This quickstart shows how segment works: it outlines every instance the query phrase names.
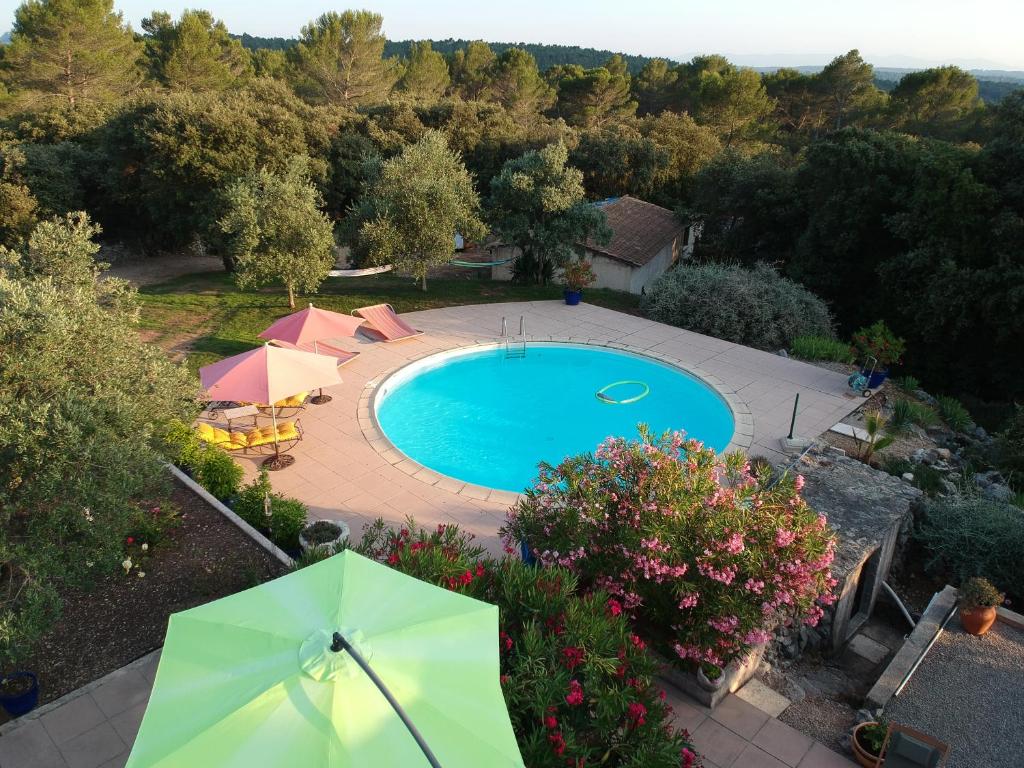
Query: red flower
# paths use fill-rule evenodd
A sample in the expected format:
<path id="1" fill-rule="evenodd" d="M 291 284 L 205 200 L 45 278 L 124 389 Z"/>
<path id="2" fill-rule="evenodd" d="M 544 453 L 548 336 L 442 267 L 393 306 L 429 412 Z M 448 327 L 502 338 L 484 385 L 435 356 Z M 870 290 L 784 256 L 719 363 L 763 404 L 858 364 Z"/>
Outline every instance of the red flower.
<path id="1" fill-rule="evenodd" d="M 409 536 L 410 534 L 409 530 L 406 528 L 401 528 L 399 532 L 399 536 L 404 538 Z"/>
<path id="2" fill-rule="evenodd" d="M 460 578 L 462 584 L 467 585 L 471 583 L 473 579 L 473 575 L 471 571 L 467 569 Z"/>
<path id="3" fill-rule="evenodd" d="M 684 747 L 681 752 L 682 764 L 682 768 L 691 768 L 694 764 L 696 757 L 695 753 L 688 748 Z"/>
<path id="4" fill-rule="evenodd" d="M 499 680 L 501 685 L 505 685 L 510 679 L 510 676 L 508 675 L 503 674 L 502 676 L 501 674 Z"/>
<path id="5" fill-rule="evenodd" d="M 632 727 L 638 727 L 644 725 L 647 712 L 646 708 L 642 703 L 634 702 L 628 706 L 627 716 L 632 721 Z"/>
<path id="6" fill-rule="evenodd" d="M 565 742 L 563 737 L 560 732 L 555 732 L 548 735 L 548 739 L 556 756 L 561 756 L 565 750 Z"/>
<path id="7" fill-rule="evenodd" d="M 553 729 L 557 727 L 558 721 L 556 717 L 552 715 L 547 715 L 544 719 L 545 726 L 549 729 Z"/>
<path id="8" fill-rule="evenodd" d="M 505 650 L 511 650 L 513 645 L 513 641 L 511 637 L 503 631 L 499 631 L 499 637 L 501 645 L 503 646 Z"/>
<path id="9" fill-rule="evenodd" d="M 443 524 L 438 524 L 437 529 L 437 534 L 439 535 L 443 535 L 446 529 L 446 525 L 442 523 Z"/>
<path id="10" fill-rule="evenodd" d="M 567 647 L 562 650 L 563 657 L 563 662 L 569 670 L 573 670 L 583 662 L 584 656 L 584 652 L 582 648 L 576 647 Z"/>
<path id="11" fill-rule="evenodd" d="M 483 577 L 486 571 L 483 564 L 478 562 L 476 567 L 475 574 L 478 577 Z"/>
<path id="12" fill-rule="evenodd" d="M 630 634 L 630 640 L 635 648 L 642 650 L 646 647 L 645 643 L 639 636 L 635 634 Z"/>
<path id="13" fill-rule="evenodd" d="M 130 536 L 126 538 L 126 545 L 130 545 L 134 544 L 135 539 Z"/>
<path id="14" fill-rule="evenodd" d="M 620 603 L 613 598 L 609 598 L 607 604 L 610 615 L 615 616 L 621 615 L 622 611 L 622 607 Z"/>
<path id="15" fill-rule="evenodd" d="M 570 693 L 565 698 L 566 702 L 571 706 L 577 706 L 583 703 L 584 699 L 581 683 L 573 679 L 570 683 Z"/>

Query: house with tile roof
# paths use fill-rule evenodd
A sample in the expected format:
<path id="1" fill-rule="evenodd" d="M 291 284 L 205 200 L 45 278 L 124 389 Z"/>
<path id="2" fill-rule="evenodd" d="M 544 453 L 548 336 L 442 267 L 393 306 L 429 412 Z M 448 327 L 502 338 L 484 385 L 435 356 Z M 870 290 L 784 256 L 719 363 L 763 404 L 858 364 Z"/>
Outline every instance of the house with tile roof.
<path id="1" fill-rule="evenodd" d="M 590 240 L 577 244 L 576 249 L 579 255 L 591 261 L 597 278 L 594 287 L 607 288 L 638 294 L 648 291 L 654 281 L 677 261 L 689 257 L 692 253 L 699 228 L 683 225 L 671 210 L 630 196 L 622 196 L 593 203 L 604 211 L 612 236 L 608 244 L 600 245 Z M 507 244 L 492 244 L 481 259 L 513 259 L 517 254 L 517 249 Z M 492 279 L 507 280 L 512 278 L 512 263 L 505 263 L 491 269 Z"/>
<path id="2" fill-rule="evenodd" d="M 693 249 L 694 229 L 681 223 L 671 210 L 630 196 L 624 196 L 601 201 L 595 204 L 604 211 L 612 236 L 608 244 L 600 245 L 592 240 L 579 244 L 580 253 L 591 261 L 597 278 L 595 287 L 607 288 L 639 294 L 649 290 L 653 282 L 679 259 L 690 255 Z"/>

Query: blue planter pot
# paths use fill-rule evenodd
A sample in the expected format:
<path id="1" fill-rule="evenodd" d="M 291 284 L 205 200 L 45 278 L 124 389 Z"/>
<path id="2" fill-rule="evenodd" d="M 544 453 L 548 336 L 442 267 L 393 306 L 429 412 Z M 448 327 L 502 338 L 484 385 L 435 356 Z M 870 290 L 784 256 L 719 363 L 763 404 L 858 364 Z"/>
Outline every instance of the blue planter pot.
<path id="1" fill-rule="evenodd" d="M 537 564 L 536 558 L 532 553 L 526 540 L 522 540 L 520 543 L 520 551 L 523 562 L 527 565 L 533 566 Z"/>
<path id="2" fill-rule="evenodd" d="M 566 288 L 564 292 L 565 304 L 574 306 L 580 303 L 582 296 L 582 290 L 574 291 Z"/>
<path id="3" fill-rule="evenodd" d="M 880 387 L 888 377 L 889 373 L 888 369 L 884 369 L 880 370 L 876 369 L 869 377 L 868 388 L 874 390 Z M 869 376 L 869 370 L 863 368 L 861 372 L 864 376 Z"/>
<path id="4" fill-rule="evenodd" d="M 16 672 L 3 678 L 5 680 L 12 680 L 22 678 L 28 679 L 31 684 L 30 688 L 21 694 L 9 696 L 0 694 L 0 705 L 12 717 L 17 717 L 26 714 L 35 708 L 38 704 L 39 688 L 36 676 L 30 672 Z"/>

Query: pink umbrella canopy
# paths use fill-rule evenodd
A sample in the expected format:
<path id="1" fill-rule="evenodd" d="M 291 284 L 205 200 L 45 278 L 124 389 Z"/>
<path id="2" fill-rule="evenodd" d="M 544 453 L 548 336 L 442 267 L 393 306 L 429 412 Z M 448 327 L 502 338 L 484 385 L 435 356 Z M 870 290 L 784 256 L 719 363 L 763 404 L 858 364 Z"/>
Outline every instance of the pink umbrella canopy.
<path id="1" fill-rule="evenodd" d="M 201 383 L 212 399 L 250 402 L 268 405 L 300 393 L 342 382 L 335 358 L 306 352 L 275 347 L 266 344 L 259 348 L 239 354 L 200 368 Z"/>
<path id="2" fill-rule="evenodd" d="M 354 336 L 357 330 L 365 321 L 361 318 L 354 317 L 318 308 L 309 303 L 308 307 L 278 320 L 258 336 L 264 339 L 285 341 L 296 345 L 314 343 L 321 340 Z"/>

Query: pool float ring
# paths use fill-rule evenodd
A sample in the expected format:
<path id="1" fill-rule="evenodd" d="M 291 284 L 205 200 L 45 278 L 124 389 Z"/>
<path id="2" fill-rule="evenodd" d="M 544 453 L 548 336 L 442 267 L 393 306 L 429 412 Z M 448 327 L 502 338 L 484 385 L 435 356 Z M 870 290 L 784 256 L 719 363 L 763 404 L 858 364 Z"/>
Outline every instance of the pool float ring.
<path id="1" fill-rule="evenodd" d="M 611 383 L 599 390 L 595 395 L 600 402 L 608 404 L 628 404 L 636 402 L 647 396 L 650 392 L 650 387 L 645 382 L 633 380 L 624 380 Z M 625 385 L 637 385 L 643 388 L 641 392 L 631 397 L 620 399 L 616 399 L 607 394 L 608 390 Z"/>

